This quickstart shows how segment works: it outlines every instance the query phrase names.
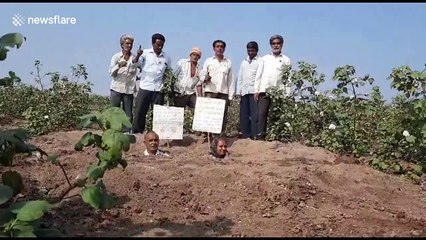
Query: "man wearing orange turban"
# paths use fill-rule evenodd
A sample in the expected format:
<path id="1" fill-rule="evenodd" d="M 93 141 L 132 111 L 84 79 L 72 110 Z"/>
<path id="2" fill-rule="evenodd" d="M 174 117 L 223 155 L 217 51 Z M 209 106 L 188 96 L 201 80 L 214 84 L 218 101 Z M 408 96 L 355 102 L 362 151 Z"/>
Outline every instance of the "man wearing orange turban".
<path id="1" fill-rule="evenodd" d="M 174 88 L 175 95 L 174 102 L 176 107 L 187 107 L 194 109 L 196 101 L 196 89 L 198 86 L 200 81 L 199 78 L 199 66 L 198 62 L 201 57 L 201 50 L 196 47 L 191 49 L 189 54 L 189 58 L 185 58 L 178 60 L 176 68 L 174 73 L 177 78 Z"/>

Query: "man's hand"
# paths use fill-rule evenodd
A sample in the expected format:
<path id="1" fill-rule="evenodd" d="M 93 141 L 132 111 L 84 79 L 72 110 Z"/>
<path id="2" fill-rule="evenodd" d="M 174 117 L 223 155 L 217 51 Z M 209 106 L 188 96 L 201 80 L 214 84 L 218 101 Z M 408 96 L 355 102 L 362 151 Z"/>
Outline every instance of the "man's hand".
<path id="1" fill-rule="evenodd" d="M 202 90 L 202 86 L 201 85 L 197 85 L 196 88 L 196 96 L 199 97 L 197 96 L 202 97 L 203 97 Z"/>
<path id="2" fill-rule="evenodd" d="M 140 45 L 137 51 L 137 57 L 140 57 L 143 53 L 143 51 L 141 45 Z"/>
<path id="3" fill-rule="evenodd" d="M 209 73 L 208 71 L 204 81 L 205 83 L 209 83 L 211 80 L 211 75 L 210 77 Z"/>
<path id="4" fill-rule="evenodd" d="M 123 60 L 120 60 L 118 63 L 118 65 L 121 69 L 121 67 L 125 67 L 127 65 L 127 61 Z"/>
<path id="5" fill-rule="evenodd" d="M 139 45 L 139 47 L 137 51 L 137 53 L 133 60 L 131 61 L 134 63 L 138 62 L 140 57 L 143 53 L 143 51 L 141 45 Z"/>
<path id="6" fill-rule="evenodd" d="M 254 99 L 257 103 L 259 100 L 259 93 L 257 92 L 258 93 L 254 93 Z"/>

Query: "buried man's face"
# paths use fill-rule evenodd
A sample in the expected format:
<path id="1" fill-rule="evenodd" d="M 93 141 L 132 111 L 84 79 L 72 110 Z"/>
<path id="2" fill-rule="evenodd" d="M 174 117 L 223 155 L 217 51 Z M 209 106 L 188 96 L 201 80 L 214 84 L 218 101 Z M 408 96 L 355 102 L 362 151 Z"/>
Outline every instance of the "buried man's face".
<path id="1" fill-rule="evenodd" d="M 154 154 L 155 155 L 158 149 L 159 143 L 159 138 L 157 134 L 153 133 L 147 133 L 149 134 L 145 135 L 144 142 L 146 148 L 150 154 Z"/>
<path id="2" fill-rule="evenodd" d="M 226 143 L 224 140 L 219 140 L 218 142 L 216 151 L 219 156 L 220 157 L 222 158 L 226 156 L 227 152 L 227 148 Z"/>

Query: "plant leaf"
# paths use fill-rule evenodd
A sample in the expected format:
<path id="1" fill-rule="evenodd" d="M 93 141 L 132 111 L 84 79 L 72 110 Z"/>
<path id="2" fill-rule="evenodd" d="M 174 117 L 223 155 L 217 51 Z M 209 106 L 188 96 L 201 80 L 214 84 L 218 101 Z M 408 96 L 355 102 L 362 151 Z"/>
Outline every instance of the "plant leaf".
<path id="1" fill-rule="evenodd" d="M 16 236 L 17 237 L 38 237 L 31 231 L 18 231 L 18 232 Z"/>
<path id="2" fill-rule="evenodd" d="M 96 209 L 108 209 L 113 207 L 115 202 L 113 197 L 107 194 L 102 190 L 101 190 L 99 186 L 92 186 L 83 190 L 82 194 L 82 198 L 84 202 L 88 203 L 91 206 Z"/>
<path id="3" fill-rule="evenodd" d="M 423 169 L 421 165 L 416 164 L 413 168 L 415 173 L 419 175 L 423 174 L 422 173 L 422 169 Z"/>
<path id="4" fill-rule="evenodd" d="M 117 131 L 121 131 L 123 126 L 123 125 L 130 128 L 132 126 L 129 119 L 123 110 L 123 109 L 116 107 L 109 107 L 102 112 L 102 118 L 109 122 L 110 124 L 110 128 L 115 130 Z"/>
<path id="5" fill-rule="evenodd" d="M 83 145 L 84 146 L 86 146 L 91 145 L 93 140 L 92 137 L 93 134 L 90 132 L 88 132 L 84 134 L 80 141 Z"/>
<path id="6" fill-rule="evenodd" d="M 112 156 L 106 151 L 99 151 L 97 154 L 97 156 L 101 161 L 110 162 L 112 160 Z"/>
<path id="7" fill-rule="evenodd" d="M 93 124 L 97 122 L 98 118 L 98 116 L 101 114 L 98 112 L 94 112 L 89 114 L 81 116 L 80 119 L 79 123 L 77 124 L 77 128 L 86 128 Z"/>
<path id="8" fill-rule="evenodd" d="M 90 165 L 87 170 L 87 177 L 95 182 L 98 178 L 102 178 L 105 172 L 105 167 L 103 166 Z"/>
<path id="9" fill-rule="evenodd" d="M 51 207 L 51 206 L 47 201 L 41 200 L 37 200 L 33 201 L 30 201 L 25 203 L 19 210 L 17 214 L 17 219 L 18 219 L 22 221 L 33 221 L 42 217 L 46 211 L 47 212 Z"/>
<path id="10" fill-rule="evenodd" d="M 14 225 L 13 229 L 21 230 L 18 232 L 31 232 L 31 234 L 34 230 L 34 225 L 33 227 L 30 223 L 22 221 L 16 221 L 18 222 Z"/>
<path id="11" fill-rule="evenodd" d="M 0 209 L 0 226 L 1 226 L 6 223 L 8 223 L 14 220 L 15 218 L 15 214 L 14 214 L 8 209 L 2 208 L 4 209 Z M 0 191 L 0 195 L 2 194 Z"/>
<path id="12" fill-rule="evenodd" d="M 133 135 L 126 135 L 128 138 L 130 143 L 132 144 L 136 143 L 136 137 Z"/>
<path id="13" fill-rule="evenodd" d="M 10 51 L 6 48 L 4 48 L 0 47 L 0 61 L 4 61 L 7 57 L 7 52 Z"/>
<path id="14" fill-rule="evenodd" d="M 416 137 L 412 135 L 410 135 L 406 137 L 406 141 L 412 143 L 414 143 L 416 139 Z"/>
<path id="15" fill-rule="evenodd" d="M 82 151 L 83 147 L 83 144 L 81 142 L 77 142 L 74 147 L 75 150 L 78 151 Z"/>
<path id="16" fill-rule="evenodd" d="M 6 185 L 0 185 L 0 205 L 6 202 L 13 197 L 13 194 L 14 192 L 12 188 Z"/>
<path id="17" fill-rule="evenodd" d="M 0 47 L 10 47 L 12 48 L 16 46 L 18 50 L 26 38 L 21 34 L 19 33 L 9 33 L 4 35 L 0 38 Z"/>
<path id="18" fill-rule="evenodd" d="M 24 189 L 24 187 L 21 175 L 18 172 L 14 171 L 7 171 L 2 174 L 2 178 L 3 184 L 10 186 L 13 190 L 13 194 L 15 195 L 23 191 Z"/>

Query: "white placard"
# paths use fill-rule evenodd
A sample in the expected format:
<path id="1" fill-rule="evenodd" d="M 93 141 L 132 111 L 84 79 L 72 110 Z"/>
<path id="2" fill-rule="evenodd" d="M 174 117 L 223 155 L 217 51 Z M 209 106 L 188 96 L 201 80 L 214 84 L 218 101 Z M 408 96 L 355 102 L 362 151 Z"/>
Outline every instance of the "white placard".
<path id="1" fill-rule="evenodd" d="M 154 105 L 153 112 L 153 130 L 158 134 L 160 139 L 183 139 L 184 110 L 184 108 L 158 105 Z"/>
<path id="2" fill-rule="evenodd" d="M 226 102 L 222 99 L 209 98 L 203 97 L 197 97 L 195 110 L 194 112 L 193 123 L 192 127 L 194 131 L 208 132 L 213 133 L 217 133 L 217 134 L 221 133 Z"/>

